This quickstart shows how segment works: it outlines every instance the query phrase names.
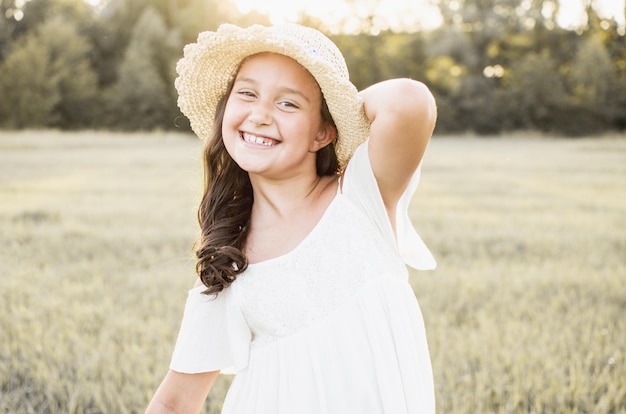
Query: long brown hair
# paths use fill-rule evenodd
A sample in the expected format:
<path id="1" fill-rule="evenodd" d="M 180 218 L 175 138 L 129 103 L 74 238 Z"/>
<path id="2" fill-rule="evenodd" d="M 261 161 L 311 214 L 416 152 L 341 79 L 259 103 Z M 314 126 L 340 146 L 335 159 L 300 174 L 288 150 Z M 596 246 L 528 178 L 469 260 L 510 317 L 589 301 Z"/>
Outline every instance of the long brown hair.
<path id="1" fill-rule="evenodd" d="M 254 196 L 248 173 L 238 166 L 228 153 L 223 142 L 222 131 L 223 118 L 228 98 L 232 90 L 234 81 L 230 82 L 226 92 L 221 98 L 217 107 L 211 137 L 206 143 L 203 154 L 204 176 L 204 189 L 198 212 L 198 220 L 201 230 L 201 235 L 195 246 L 197 259 L 196 272 L 207 289 L 202 293 L 209 294 L 217 294 L 230 285 L 248 266 L 247 259 L 243 252 L 248 233 L 251 212 Z M 338 174 L 338 163 L 334 148 L 334 142 L 317 151 L 316 168 L 318 176 Z M 329 123 L 337 129 L 323 96 L 321 112 L 323 122 Z"/>

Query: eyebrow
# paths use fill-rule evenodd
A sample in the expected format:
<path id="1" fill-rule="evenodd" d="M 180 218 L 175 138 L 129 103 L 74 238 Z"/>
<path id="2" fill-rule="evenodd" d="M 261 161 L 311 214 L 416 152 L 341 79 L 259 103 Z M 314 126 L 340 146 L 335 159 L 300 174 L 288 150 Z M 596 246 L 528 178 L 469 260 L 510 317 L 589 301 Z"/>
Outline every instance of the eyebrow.
<path id="1" fill-rule="evenodd" d="M 282 86 L 278 88 L 281 92 L 285 92 L 290 94 L 294 94 L 300 96 L 304 99 L 309 103 L 311 102 L 310 100 L 305 94 L 298 90 L 286 86 Z M 255 79 L 247 77 L 240 77 L 242 78 L 237 78 L 235 79 L 235 83 L 240 82 L 248 82 L 256 85 L 258 83 Z"/>

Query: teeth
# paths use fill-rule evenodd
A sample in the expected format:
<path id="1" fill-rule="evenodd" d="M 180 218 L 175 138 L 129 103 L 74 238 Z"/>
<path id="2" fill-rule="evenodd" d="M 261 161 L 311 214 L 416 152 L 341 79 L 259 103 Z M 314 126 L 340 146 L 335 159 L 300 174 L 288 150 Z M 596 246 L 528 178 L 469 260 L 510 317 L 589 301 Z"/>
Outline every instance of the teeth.
<path id="1" fill-rule="evenodd" d="M 244 141 L 251 143 L 253 143 L 266 146 L 271 146 L 275 145 L 275 140 L 268 138 L 261 137 L 257 136 L 247 133 L 242 134 Z"/>

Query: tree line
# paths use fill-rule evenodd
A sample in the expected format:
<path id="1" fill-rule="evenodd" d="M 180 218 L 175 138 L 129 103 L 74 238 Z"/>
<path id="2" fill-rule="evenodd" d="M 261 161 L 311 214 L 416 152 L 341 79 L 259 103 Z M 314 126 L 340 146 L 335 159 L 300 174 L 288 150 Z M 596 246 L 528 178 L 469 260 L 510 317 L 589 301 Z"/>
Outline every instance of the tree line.
<path id="1" fill-rule="evenodd" d="M 591 6 L 587 7 L 587 24 L 574 30 L 559 27 L 556 21 L 557 0 L 458 0 L 439 4 L 444 23 L 435 30 L 409 32 L 379 31 L 374 28 L 375 15 L 363 20 L 360 34 L 330 34 L 345 55 L 353 82 L 359 89 L 384 78 L 409 77 L 427 83 L 437 99 L 439 110 L 438 133 L 473 131 L 482 135 L 518 130 L 536 130 L 571 136 L 624 130 L 626 126 L 626 45 L 623 28 L 614 20 L 600 17 Z M 245 25 L 256 23 L 269 24 L 268 17 L 257 13 L 241 14 L 232 2 L 209 0 L 108 0 L 95 7 L 81 0 L 0 0 L 0 127 L 12 129 L 33 128 L 140 130 L 169 129 L 189 130 L 189 124 L 176 107 L 175 63 L 181 57 L 184 44 L 194 41 L 201 30 L 214 30 L 222 21 Z M 303 15 L 302 22 L 330 33 L 324 22 Z"/>

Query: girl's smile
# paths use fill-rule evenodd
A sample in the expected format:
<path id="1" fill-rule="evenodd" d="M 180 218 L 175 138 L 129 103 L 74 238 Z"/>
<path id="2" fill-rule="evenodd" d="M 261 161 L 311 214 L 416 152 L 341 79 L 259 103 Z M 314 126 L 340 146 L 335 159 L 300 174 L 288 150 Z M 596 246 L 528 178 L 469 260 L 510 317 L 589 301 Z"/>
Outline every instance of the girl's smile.
<path id="1" fill-rule="evenodd" d="M 316 152 L 334 140 L 334 134 L 327 133 L 330 127 L 323 121 L 321 113 L 322 95 L 318 84 L 309 72 L 292 58 L 272 53 L 260 53 L 245 60 L 239 69 L 226 105 L 222 127 L 222 134 L 225 147 L 235 162 L 248 173 L 263 175 L 274 178 L 296 175 L 305 172 L 315 172 Z"/>
<path id="2" fill-rule="evenodd" d="M 260 136 L 256 135 L 246 132 L 240 132 L 243 141 L 247 143 L 256 144 L 267 147 L 271 147 L 279 144 L 280 142 L 277 140 L 267 137 Z"/>

